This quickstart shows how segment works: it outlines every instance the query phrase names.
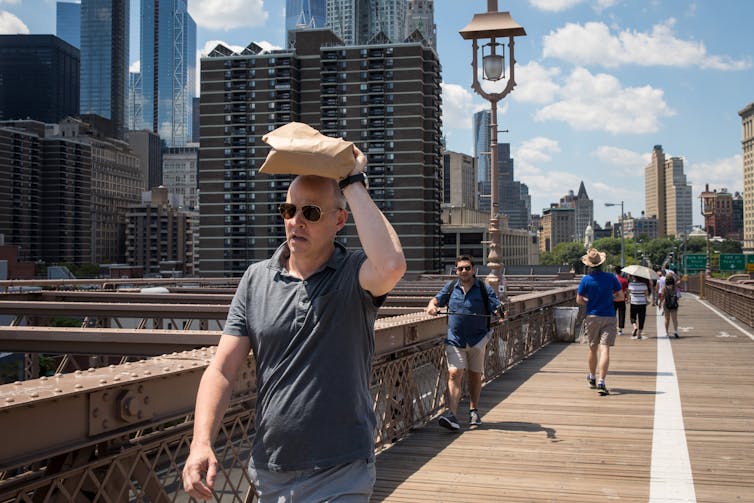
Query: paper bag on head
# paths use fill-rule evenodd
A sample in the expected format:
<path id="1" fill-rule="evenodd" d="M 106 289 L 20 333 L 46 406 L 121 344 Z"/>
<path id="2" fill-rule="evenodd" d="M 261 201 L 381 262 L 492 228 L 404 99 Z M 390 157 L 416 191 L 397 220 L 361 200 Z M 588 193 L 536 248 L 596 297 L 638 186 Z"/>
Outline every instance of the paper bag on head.
<path id="1" fill-rule="evenodd" d="M 272 147 L 259 172 L 270 174 L 285 174 L 314 175 L 337 179 L 345 178 L 353 169 L 355 165 L 355 159 L 353 153 L 353 143 L 342 139 L 325 136 L 315 129 L 305 124 L 297 122 L 291 122 L 264 135 L 261 139 Z"/>

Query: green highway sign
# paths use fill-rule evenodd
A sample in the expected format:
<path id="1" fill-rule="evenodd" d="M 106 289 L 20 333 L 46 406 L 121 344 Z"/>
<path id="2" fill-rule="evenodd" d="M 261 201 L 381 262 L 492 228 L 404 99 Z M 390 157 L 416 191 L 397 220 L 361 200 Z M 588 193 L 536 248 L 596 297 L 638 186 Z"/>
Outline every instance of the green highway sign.
<path id="1" fill-rule="evenodd" d="M 720 264 L 719 266 L 721 271 L 746 271 L 746 259 L 745 255 L 741 254 L 730 254 L 720 253 Z"/>
<path id="2" fill-rule="evenodd" d="M 706 268 L 706 254 L 684 254 L 685 264 L 685 269 L 689 272 L 695 272 L 704 271 Z"/>

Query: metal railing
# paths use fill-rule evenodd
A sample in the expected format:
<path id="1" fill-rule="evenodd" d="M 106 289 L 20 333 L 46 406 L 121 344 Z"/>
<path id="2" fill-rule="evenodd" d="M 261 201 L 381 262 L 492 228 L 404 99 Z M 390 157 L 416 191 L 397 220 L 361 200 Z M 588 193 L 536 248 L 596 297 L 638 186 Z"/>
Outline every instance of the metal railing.
<path id="1" fill-rule="evenodd" d="M 128 502 L 168 502 L 189 500 L 182 490 L 180 475 L 190 445 L 195 392 L 202 373 L 215 351 L 210 347 L 174 353 L 123 364 L 84 370 L 0 386 L 0 426 L 4 439 L 0 447 L 0 501 L 68 502 L 91 501 Z M 383 449 L 434 417 L 444 405 L 447 374 L 443 342 L 447 319 L 416 312 L 377 320 L 371 390 L 378 422 L 375 434 L 375 450 Z M 493 379 L 555 339 L 553 308 L 574 303 L 575 286 L 513 297 L 508 305 L 508 318 L 496 327 L 487 347 L 485 380 Z M 215 447 L 222 468 L 215 485 L 215 501 L 251 501 L 250 484 L 246 469 L 254 423 L 255 389 L 254 360 L 250 355 L 235 387 Z"/>

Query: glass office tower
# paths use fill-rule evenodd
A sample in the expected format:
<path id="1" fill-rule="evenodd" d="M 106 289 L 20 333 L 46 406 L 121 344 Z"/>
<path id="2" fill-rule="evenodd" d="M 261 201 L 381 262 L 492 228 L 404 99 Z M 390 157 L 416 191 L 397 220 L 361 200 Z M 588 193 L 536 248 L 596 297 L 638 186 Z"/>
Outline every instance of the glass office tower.
<path id="1" fill-rule="evenodd" d="M 188 12 L 186 0 L 141 0 L 141 72 L 143 99 L 143 112 L 144 122 L 152 128 L 169 147 L 182 147 L 192 140 L 192 109 L 193 99 L 196 95 L 196 24 Z"/>
<path id="2" fill-rule="evenodd" d="M 129 0 L 81 0 L 81 41 L 80 108 L 81 114 L 95 114 L 111 120 L 117 137 L 123 139 L 126 128 L 126 106 L 129 66 Z"/>
<path id="3" fill-rule="evenodd" d="M 80 48 L 80 34 L 81 4 L 77 3 L 57 1 L 56 20 L 56 35 L 76 48 Z"/>
<path id="4" fill-rule="evenodd" d="M 326 4 L 325 0 L 286 0 L 285 23 L 287 41 L 285 46 L 290 47 L 291 42 L 295 37 L 290 33 L 295 30 L 318 28 L 323 28 L 326 24 Z"/>

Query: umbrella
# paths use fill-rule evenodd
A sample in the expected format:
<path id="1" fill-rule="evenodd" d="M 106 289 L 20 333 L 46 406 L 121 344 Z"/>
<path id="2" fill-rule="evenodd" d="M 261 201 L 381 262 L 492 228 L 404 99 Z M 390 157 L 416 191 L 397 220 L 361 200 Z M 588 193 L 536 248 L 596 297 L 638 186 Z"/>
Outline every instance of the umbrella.
<path id="1" fill-rule="evenodd" d="M 629 265 L 622 268 L 622 272 L 630 275 L 645 278 L 651 281 L 659 279 L 657 273 L 648 267 L 640 265 Z"/>

